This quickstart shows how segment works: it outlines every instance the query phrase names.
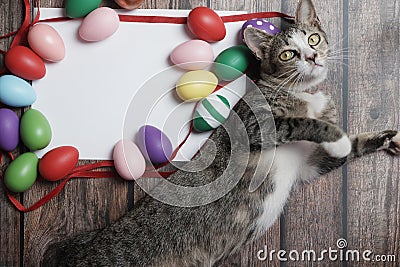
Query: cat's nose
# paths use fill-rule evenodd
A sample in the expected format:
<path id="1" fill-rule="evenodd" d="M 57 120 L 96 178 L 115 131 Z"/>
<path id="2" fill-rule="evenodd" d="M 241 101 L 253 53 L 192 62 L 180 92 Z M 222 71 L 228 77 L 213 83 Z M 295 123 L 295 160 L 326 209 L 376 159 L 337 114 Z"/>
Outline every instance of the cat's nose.
<path id="1" fill-rule="evenodd" d="M 315 59 L 317 56 L 317 54 L 316 53 L 312 53 L 312 54 L 306 56 L 306 61 L 309 61 L 315 63 Z"/>

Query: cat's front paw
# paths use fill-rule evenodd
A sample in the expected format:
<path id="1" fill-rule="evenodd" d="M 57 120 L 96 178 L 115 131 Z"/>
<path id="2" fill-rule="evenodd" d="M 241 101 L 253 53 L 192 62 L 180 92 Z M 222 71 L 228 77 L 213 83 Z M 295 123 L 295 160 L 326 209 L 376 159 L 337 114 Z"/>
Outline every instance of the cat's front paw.
<path id="1" fill-rule="evenodd" d="M 400 155 L 400 132 L 397 132 L 393 137 L 389 138 L 386 139 L 384 145 L 384 149 L 391 153 L 395 155 Z"/>
<path id="2" fill-rule="evenodd" d="M 330 156 L 337 158 L 341 158 L 345 157 L 351 153 L 352 147 L 351 141 L 347 135 L 343 135 L 340 139 L 334 142 L 325 142 L 321 143 L 321 145 L 326 151 Z"/>

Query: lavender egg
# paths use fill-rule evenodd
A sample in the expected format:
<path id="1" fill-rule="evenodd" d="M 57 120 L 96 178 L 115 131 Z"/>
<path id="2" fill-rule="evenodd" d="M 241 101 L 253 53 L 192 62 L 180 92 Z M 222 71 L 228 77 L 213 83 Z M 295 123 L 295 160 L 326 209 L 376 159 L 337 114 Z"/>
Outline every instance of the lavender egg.
<path id="1" fill-rule="evenodd" d="M 138 134 L 138 145 L 145 158 L 155 164 L 160 164 L 168 161 L 172 154 L 172 145 L 169 139 L 162 131 L 155 127 L 149 125 L 145 125 L 140 128 Z"/>
<path id="2" fill-rule="evenodd" d="M 2 108 L 1 110 L 0 108 L 0 149 L 6 151 L 10 151 L 14 150 L 17 146 L 19 141 L 19 118 L 15 112 L 11 110 L 6 108 Z"/>
<path id="3" fill-rule="evenodd" d="M 240 37 L 244 42 L 244 36 L 243 34 L 245 29 L 249 27 L 253 27 L 263 31 L 271 35 L 274 35 L 280 32 L 280 29 L 270 22 L 263 19 L 251 19 L 253 20 L 249 20 L 244 23 L 240 31 Z"/>

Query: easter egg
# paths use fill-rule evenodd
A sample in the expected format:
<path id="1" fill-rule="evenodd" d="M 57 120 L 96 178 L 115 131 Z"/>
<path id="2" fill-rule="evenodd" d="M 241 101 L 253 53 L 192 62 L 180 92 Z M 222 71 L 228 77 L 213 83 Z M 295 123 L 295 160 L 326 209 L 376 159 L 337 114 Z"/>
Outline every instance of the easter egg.
<path id="1" fill-rule="evenodd" d="M 155 164 L 160 164 L 168 161 L 172 154 L 172 145 L 169 139 L 162 131 L 155 127 L 149 125 L 145 125 L 140 128 L 138 134 L 138 145 L 146 159 L 150 161 Z"/>
<path id="2" fill-rule="evenodd" d="M 214 56 L 212 48 L 210 44 L 202 40 L 191 40 L 181 44 L 174 49 L 169 57 L 174 64 L 179 65 L 180 68 L 188 70 L 198 70 L 203 69 L 210 65 L 214 61 Z"/>
<path id="3" fill-rule="evenodd" d="M 226 34 L 226 30 L 225 25 L 220 16 L 211 9 L 207 7 L 195 7 L 189 14 L 187 19 L 187 23 L 189 30 L 198 38 L 210 42 L 214 42 L 219 41 L 225 38 Z"/>
<path id="4" fill-rule="evenodd" d="M 93 11 L 88 15 L 84 19 L 79 29 L 79 35 L 83 40 L 93 42 L 101 41 L 109 37 L 115 33 L 119 27 L 119 17 L 116 11 L 110 8 L 106 7 L 102 7 Z"/>
<path id="5" fill-rule="evenodd" d="M 14 46 L 6 53 L 5 58 L 5 64 L 8 70 L 12 73 L 24 79 L 29 80 L 36 80 L 40 79 L 44 77 L 46 73 L 46 69 L 43 61 L 40 57 L 27 47 L 23 46 Z"/>
<path id="6" fill-rule="evenodd" d="M 33 88 L 29 83 L 22 79 L 16 76 L 12 75 L 5 75 L 0 77 L 0 101 L 5 104 L 12 107 L 21 107 L 28 106 L 32 104 L 36 101 L 36 94 Z"/>
<path id="7" fill-rule="evenodd" d="M 178 95 L 182 100 L 187 101 L 197 101 L 207 96 L 212 93 L 217 86 L 218 80 L 216 76 L 211 72 L 203 70 L 197 70 L 195 71 L 190 71 L 184 74 L 178 81 L 176 86 L 176 90 Z"/>
<path id="8" fill-rule="evenodd" d="M 101 0 L 66 0 L 65 2 L 66 14 L 68 17 L 73 18 L 80 18 L 85 16 L 100 6 L 101 2 Z"/>
<path id="9" fill-rule="evenodd" d="M 243 34 L 245 29 L 249 27 L 253 27 L 263 31 L 271 35 L 275 35 L 275 34 L 280 32 L 280 29 L 270 22 L 263 19 L 254 19 L 246 21 L 243 25 L 240 31 L 241 40 L 245 41 L 244 40 L 244 38 Z"/>
<path id="10" fill-rule="evenodd" d="M 196 131 L 202 132 L 212 130 L 216 128 L 226 121 L 230 113 L 230 106 L 228 100 L 224 97 L 220 95 L 216 94 L 212 94 L 205 98 L 200 102 L 195 111 L 193 122 L 193 126 Z"/>
<path id="11" fill-rule="evenodd" d="M 227 49 L 223 51 L 219 54 L 215 60 L 216 64 L 214 66 L 214 71 L 217 76 L 221 79 L 227 81 L 231 81 L 239 77 L 249 66 L 252 55 L 251 51 L 247 46 L 243 45 L 234 46 Z"/>
<path id="12" fill-rule="evenodd" d="M 113 152 L 113 157 L 115 169 L 122 178 L 128 180 L 133 180 L 139 178 L 144 174 L 146 165 L 145 160 L 141 152 L 137 146 L 131 141 L 127 139 L 123 139 L 118 142 L 115 146 Z"/>
<path id="13" fill-rule="evenodd" d="M 14 192 L 23 192 L 30 188 L 34 183 L 36 181 L 37 175 L 38 158 L 34 153 L 28 152 L 19 156 L 13 161 L 9 165 L 5 172 L 4 179 L 5 184 L 8 189 Z"/>
<path id="14" fill-rule="evenodd" d="M 62 146 L 53 149 L 49 151 L 40 159 L 39 164 L 39 172 L 42 178 L 49 181 L 57 181 L 68 175 L 76 165 L 79 159 L 79 154 L 78 150 L 74 147 L 70 146 Z"/>
<path id="15" fill-rule="evenodd" d="M 19 141 L 19 118 L 15 112 L 11 110 L 6 108 L 2 108 L 1 110 L 0 108 L 0 149 L 6 151 L 10 151 L 14 150 L 17 146 Z"/>
<path id="16" fill-rule="evenodd" d="M 144 0 L 115 0 L 116 3 L 121 7 L 125 9 L 132 10 L 137 8 L 142 4 Z"/>
<path id="17" fill-rule="evenodd" d="M 22 140 L 26 147 L 27 147 L 31 150 L 39 150 L 44 148 L 50 143 L 52 135 L 51 128 L 49 123 L 45 116 L 39 111 L 34 109 L 28 109 L 23 115 L 21 119 L 20 128 L 20 135 Z"/>
<path id="18" fill-rule="evenodd" d="M 56 30 L 52 27 L 46 24 L 36 24 L 30 28 L 28 35 L 28 41 L 30 46 L 33 51 L 41 57 L 41 58 L 51 62 L 58 62 L 62 60 L 65 56 L 65 46 L 63 40 Z"/>

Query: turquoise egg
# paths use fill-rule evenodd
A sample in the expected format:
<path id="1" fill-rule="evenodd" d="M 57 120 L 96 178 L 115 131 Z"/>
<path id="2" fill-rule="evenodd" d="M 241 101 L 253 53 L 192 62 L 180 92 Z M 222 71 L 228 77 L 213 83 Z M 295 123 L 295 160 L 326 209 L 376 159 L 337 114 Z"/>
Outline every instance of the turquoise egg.
<path id="1" fill-rule="evenodd" d="M 212 130 L 216 128 L 226 121 L 230 113 L 230 107 L 229 103 L 227 99 L 221 95 L 214 93 L 203 99 L 198 105 L 195 111 L 193 122 L 193 126 L 196 131 L 201 132 L 208 131 Z"/>
<path id="2" fill-rule="evenodd" d="M 23 107 L 31 105 L 36 101 L 36 94 L 33 88 L 29 83 L 22 79 L 16 76 L 12 75 L 5 75 L 0 78 L 0 102 L 9 106 L 14 107 Z"/>

